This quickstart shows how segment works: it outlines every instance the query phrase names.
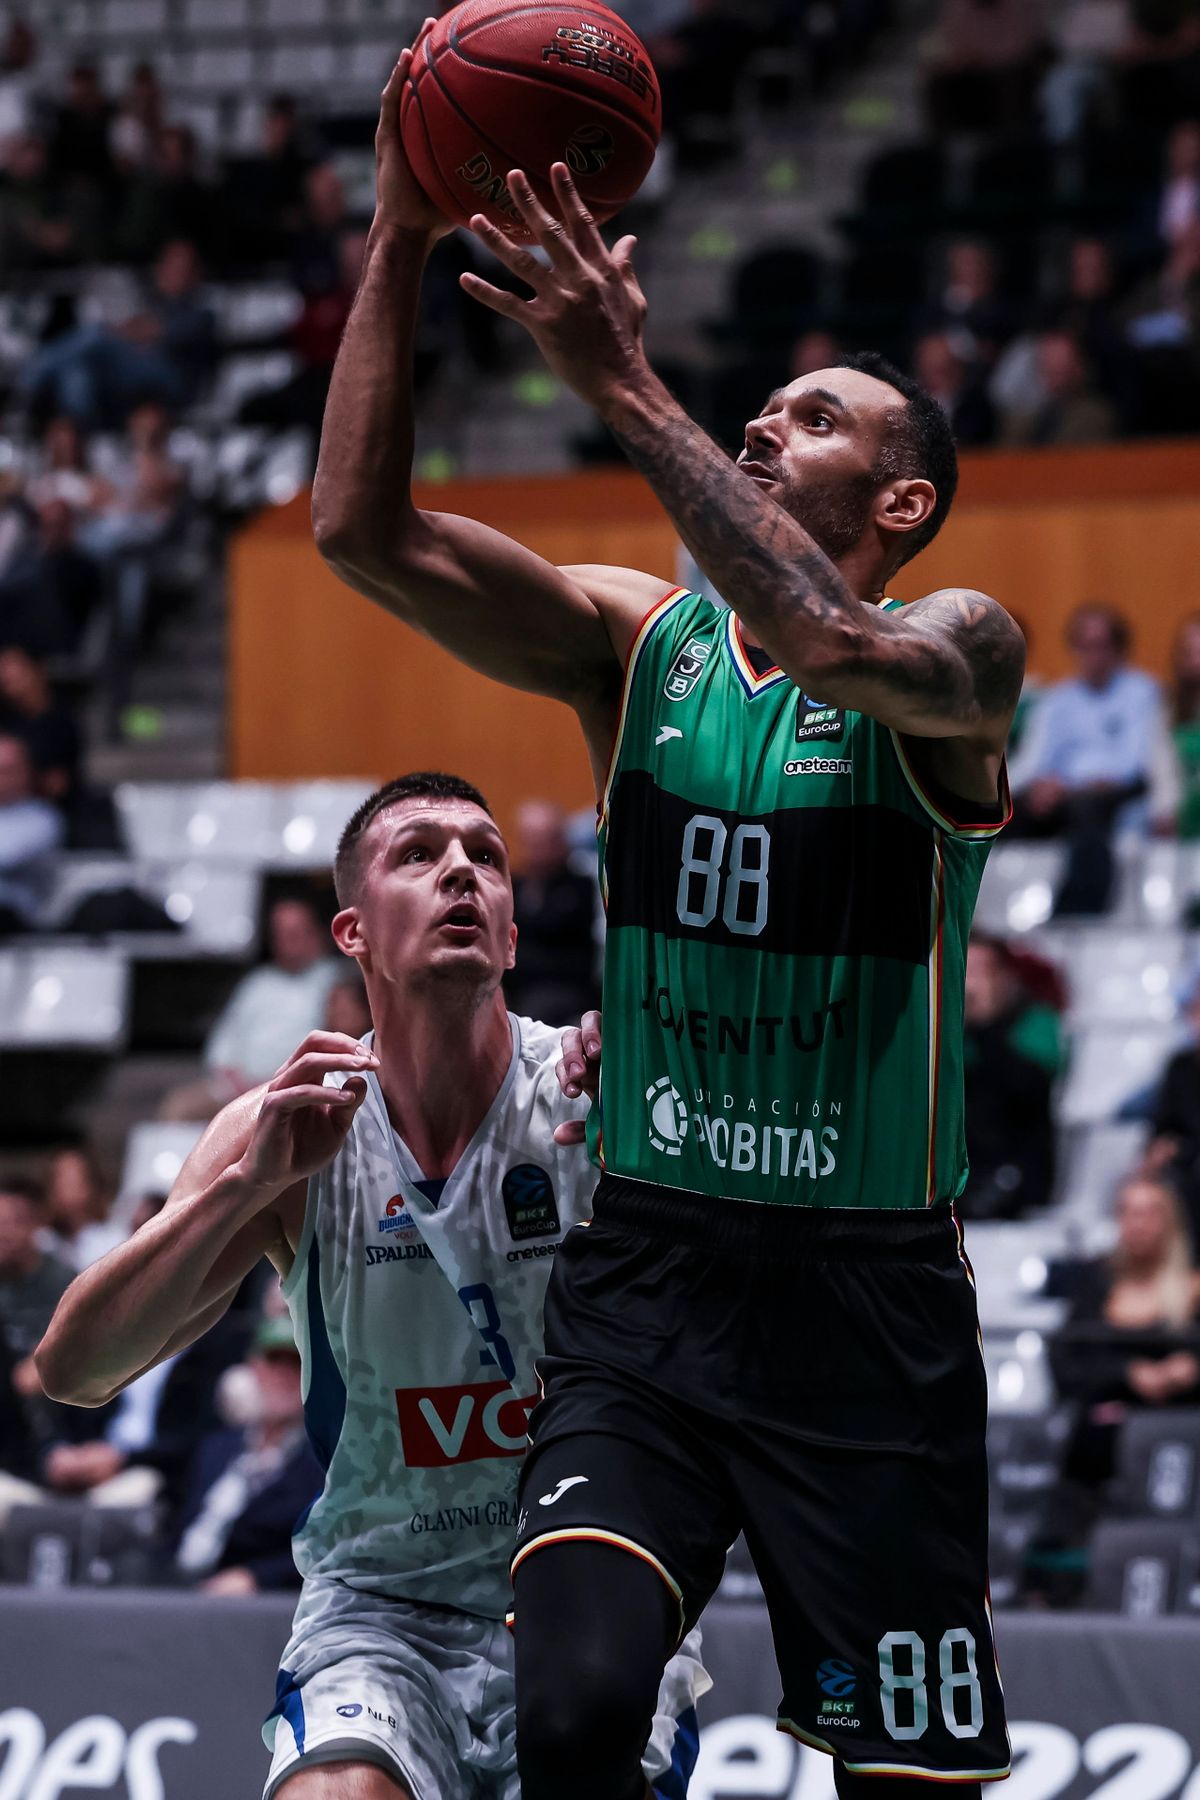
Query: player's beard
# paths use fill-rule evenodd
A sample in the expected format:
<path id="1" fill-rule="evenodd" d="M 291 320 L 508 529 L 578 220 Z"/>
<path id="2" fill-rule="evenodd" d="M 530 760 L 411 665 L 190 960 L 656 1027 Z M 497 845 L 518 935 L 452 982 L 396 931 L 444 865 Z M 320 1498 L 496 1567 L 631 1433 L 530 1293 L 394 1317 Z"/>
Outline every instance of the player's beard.
<path id="1" fill-rule="evenodd" d="M 806 475 L 803 484 L 781 483 L 777 499 L 803 528 L 831 561 L 837 562 L 860 542 L 869 524 L 872 504 L 880 484 L 873 470 L 850 475 L 824 476 L 819 473 Z"/>

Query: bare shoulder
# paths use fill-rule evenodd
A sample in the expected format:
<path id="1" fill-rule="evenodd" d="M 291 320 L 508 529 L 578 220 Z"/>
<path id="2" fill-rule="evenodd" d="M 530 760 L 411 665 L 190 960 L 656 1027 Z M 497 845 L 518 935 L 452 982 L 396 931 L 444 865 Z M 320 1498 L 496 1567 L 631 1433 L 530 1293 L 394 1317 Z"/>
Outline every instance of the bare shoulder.
<path id="1" fill-rule="evenodd" d="M 954 643 L 968 663 L 974 679 L 976 701 L 983 715 L 994 717 L 1014 711 L 1025 672 L 1025 639 L 1016 621 L 998 601 L 977 589 L 950 588 L 939 590 L 912 603 L 901 616 L 912 625 L 945 637 Z"/>
<path id="2" fill-rule="evenodd" d="M 614 651 L 623 666 L 645 614 L 675 588 L 676 583 L 626 567 L 598 564 L 565 565 L 560 571 L 582 589 L 600 614 Z"/>

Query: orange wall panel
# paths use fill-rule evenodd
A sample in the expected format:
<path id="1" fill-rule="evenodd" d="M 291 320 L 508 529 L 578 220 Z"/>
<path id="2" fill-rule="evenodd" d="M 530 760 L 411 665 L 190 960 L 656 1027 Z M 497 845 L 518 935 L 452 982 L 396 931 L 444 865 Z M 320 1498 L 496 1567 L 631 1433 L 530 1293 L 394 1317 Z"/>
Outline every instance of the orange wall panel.
<path id="1" fill-rule="evenodd" d="M 480 782 L 507 823 L 519 797 L 536 792 L 573 807 L 590 804 L 591 784 L 576 722 L 567 708 L 500 687 L 468 670 L 337 581 L 314 551 L 305 496 L 254 520 L 233 543 L 230 567 L 230 771 L 235 775 L 274 779 L 328 775 L 390 776 L 410 767 L 440 765 Z M 1200 445 L 1187 443 L 1028 453 L 993 453 L 964 458 L 960 494 L 950 521 L 938 539 L 893 585 L 906 600 L 941 586 L 972 586 L 993 593 L 1028 625 L 1032 667 L 1049 679 L 1066 672 L 1062 630 L 1072 608 L 1087 598 L 1110 600 L 1130 614 L 1138 659 L 1163 674 L 1179 619 L 1200 607 Z M 470 514 L 514 536 L 554 562 L 617 562 L 674 578 L 675 544 L 673 529 L 645 484 L 627 470 L 605 470 L 558 478 L 468 481 L 421 491 L 418 504 Z"/>

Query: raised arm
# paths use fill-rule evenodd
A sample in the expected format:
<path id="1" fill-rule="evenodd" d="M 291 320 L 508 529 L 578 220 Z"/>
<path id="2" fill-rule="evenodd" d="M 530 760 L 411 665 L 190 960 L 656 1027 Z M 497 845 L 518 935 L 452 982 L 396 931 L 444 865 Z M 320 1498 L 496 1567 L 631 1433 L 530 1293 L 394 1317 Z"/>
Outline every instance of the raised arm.
<path id="1" fill-rule="evenodd" d="M 416 508 L 410 490 L 413 449 L 412 359 L 423 270 L 436 241 L 451 229 L 419 189 L 404 156 L 398 124 L 399 99 L 413 53 L 404 52 L 385 90 L 377 136 L 377 204 L 358 293 L 336 360 L 326 406 L 313 498 L 313 525 L 318 549 L 340 578 L 487 675 L 511 685 L 584 706 L 619 689 L 623 615 L 632 612 L 627 635 L 669 584 L 651 577 L 615 572 L 639 584 L 640 603 L 597 605 L 594 592 L 523 546 L 475 520 Z"/>
<path id="2" fill-rule="evenodd" d="M 341 1089 L 322 1086 L 326 1072 L 373 1068 L 374 1054 L 340 1034 L 312 1033 L 271 1083 L 234 1101 L 217 1116 L 186 1161 L 161 1212 L 125 1242 L 78 1276 L 64 1295 L 34 1356 L 40 1380 L 49 1397 L 81 1406 L 102 1406 L 138 1375 L 194 1341 L 223 1315 L 246 1274 L 266 1255 L 285 1274 L 293 1256 L 288 1226 L 302 1216 L 306 1177 L 329 1161 L 341 1145 L 367 1087 L 353 1075 Z"/>
<path id="3" fill-rule="evenodd" d="M 564 167 L 557 164 L 553 180 L 562 218 L 547 215 L 520 174 L 508 177 L 514 200 L 550 260 L 547 268 L 478 218 L 472 225 L 510 270 L 534 289 L 532 301 L 516 299 L 469 274 L 461 279 L 467 291 L 530 330 L 551 367 L 596 409 L 660 498 L 695 560 L 795 683 L 830 705 L 854 707 L 911 736 L 973 739 L 999 754 L 1019 695 L 1025 653 L 1020 630 L 998 603 L 975 591 L 945 590 L 894 613 L 863 604 L 806 530 L 736 465 L 686 414 L 650 369 L 641 344 L 645 304 L 629 261 L 634 241 L 626 237 L 610 253 L 583 207 Z"/>

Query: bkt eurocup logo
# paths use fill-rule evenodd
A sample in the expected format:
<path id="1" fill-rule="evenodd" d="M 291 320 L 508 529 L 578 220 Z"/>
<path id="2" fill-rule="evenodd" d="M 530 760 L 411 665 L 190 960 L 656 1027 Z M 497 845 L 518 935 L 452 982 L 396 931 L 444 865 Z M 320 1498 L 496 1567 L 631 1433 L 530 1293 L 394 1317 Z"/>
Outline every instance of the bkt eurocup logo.
<path id="1" fill-rule="evenodd" d="M 682 1097 L 668 1077 L 664 1076 L 653 1083 L 645 1092 L 649 1111 L 649 1134 L 652 1147 L 666 1155 L 677 1156 L 682 1155 L 682 1142 L 687 1132 L 687 1109 Z"/>

